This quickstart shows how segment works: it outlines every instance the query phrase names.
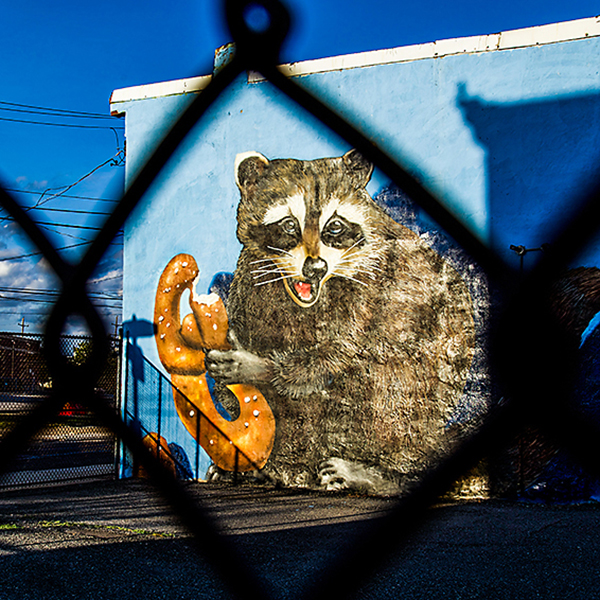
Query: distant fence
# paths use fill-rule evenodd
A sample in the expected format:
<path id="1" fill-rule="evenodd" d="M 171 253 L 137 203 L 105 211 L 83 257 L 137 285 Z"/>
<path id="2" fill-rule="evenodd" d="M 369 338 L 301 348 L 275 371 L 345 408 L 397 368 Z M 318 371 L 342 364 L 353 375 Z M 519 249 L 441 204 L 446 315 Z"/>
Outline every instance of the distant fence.
<path id="1" fill-rule="evenodd" d="M 89 399 L 82 397 L 77 400 L 66 401 L 56 416 L 32 440 L 26 452 L 18 455 L 13 461 L 8 471 L 0 477 L 0 487 L 23 486 L 93 477 L 115 476 L 115 456 L 116 438 L 113 432 L 101 425 L 97 417 L 88 407 Z M 44 339 L 42 335 L 26 334 L 0 333 L 0 439 L 11 429 L 20 418 L 33 410 L 53 393 L 53 385 L 44 356 Z M 116 408 L 119 397 L 120 339 L 112 336 L 109 340 L 111 350 L 110 357 L 97 384 L 96 391 Z M 63 356 L 75 365 L 85 362 L 92 349 L 92 338 L 84 336 L 60 336 L 60 348 Z"/>

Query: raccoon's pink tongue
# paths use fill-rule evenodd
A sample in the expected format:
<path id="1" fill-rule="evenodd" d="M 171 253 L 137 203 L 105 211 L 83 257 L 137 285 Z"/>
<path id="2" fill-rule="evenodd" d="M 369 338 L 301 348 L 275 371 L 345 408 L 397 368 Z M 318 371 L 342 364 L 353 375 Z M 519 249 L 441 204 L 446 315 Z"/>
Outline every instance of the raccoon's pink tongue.
<path id="1" fill-rule="evenodd" d="M 294 285 L 296 291 L 300 297 L 304 300 L 310 300 L 312 292 L 312 287 L 310 283 L 302 282 L 295 282 Z"/>

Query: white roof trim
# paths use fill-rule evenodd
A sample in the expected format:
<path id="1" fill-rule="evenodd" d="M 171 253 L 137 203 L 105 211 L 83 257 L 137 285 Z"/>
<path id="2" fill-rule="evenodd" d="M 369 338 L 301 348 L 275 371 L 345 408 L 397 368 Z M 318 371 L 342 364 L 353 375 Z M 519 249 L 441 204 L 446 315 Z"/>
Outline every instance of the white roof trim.
<path id="1" fill-rule="evenodd" d="M 386 49 L 287 64 L 281 66 L 282 72 L 289 76 L 299 76 L 341 70 L 404 62 L 469 53 L 477 53 L 521 48 L 582 39 L 600 36 L 600 16 L 509 31 L 494 34 L 442 40 L 430 43 Z M 119 108 L 112 105 L 122 102 L 201 91 L 207 85 L 212 76 L 207 76 L 139 86 L 114 91 L 111 97 L 111 112 L 119 113 Z M 248 78 L 249 83 L 263 81 L 262 75 L 250 72 Z"/>
<path id="2" fill-rule="evenodd" d="M 367 52 L 282 65 L 281 72 L 288 76 L 298 76 L 333 71 L 434 58 L 469 53 L 477 53 L 535 46 L 600 36 L 600 16 L 504 32 L 494 34 L 442 40 L 429 43 Z M 256 82 L 264 79 L 260 74 L 250 73 L 248 82 Z"/>
<path id="3" fill-rule="evenodd" d="M 112 94 L 110 100 L 111 112 L 120 112 L 112 106 L 119 103 L 150 98 L 161 97 L 180 94 L 198 92 L 205 88 L 212 78 L 212 75 L 191 78 L 143 85 L 115 90 Z"/>

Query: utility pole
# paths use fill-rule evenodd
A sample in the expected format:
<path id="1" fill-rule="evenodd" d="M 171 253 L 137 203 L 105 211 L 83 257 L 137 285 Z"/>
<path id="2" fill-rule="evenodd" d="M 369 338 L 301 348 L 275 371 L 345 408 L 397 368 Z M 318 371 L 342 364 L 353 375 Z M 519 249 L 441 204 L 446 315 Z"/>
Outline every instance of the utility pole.
<path id="1" fill-rule="evenodd" d="M 22 317 L 21 321 L 17 324 L 21 326 L 21 334 L 24 334 L 24 330 L 29 327 L 29 324 L 26 324 L 25 321 L 24 317 Z"/>
<path id="2" fill-rule="evenodd" d="M 119 317 L 117 314 L 115 317 L 115 320 L 113 324 L 115 329 L 114 330 L 114 336 L 117 337 L 118 333 L 119 321 Z"/>

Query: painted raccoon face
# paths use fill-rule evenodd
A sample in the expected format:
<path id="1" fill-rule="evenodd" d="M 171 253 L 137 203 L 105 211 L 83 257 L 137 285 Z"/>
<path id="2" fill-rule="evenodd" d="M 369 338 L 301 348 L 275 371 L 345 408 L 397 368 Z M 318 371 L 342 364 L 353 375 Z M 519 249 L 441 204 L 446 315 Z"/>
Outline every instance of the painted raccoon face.
<path id="1" fill-rule="evenodd" d="M 374 277 L 377 270 L 378 256 L 369 240 L 369 203 L 373 203 L 364 189 L 373 168 L 357 153 L 352 151 L 343 157 L 310 161 L 297 161 L 289 159 L 270 161 L 255 153 L 238 157 L 237 182 L 243 195 L 238 214 L 238 235 L 245 246 L 250 247 L 261 257 L 252 262 L 254 285 L 259 286 L 281 282 L 292 300 L 301 307 L 308 308 L 316 303 L 326 282 L 333 277 L 342 277 L 366 286 Z"/>

